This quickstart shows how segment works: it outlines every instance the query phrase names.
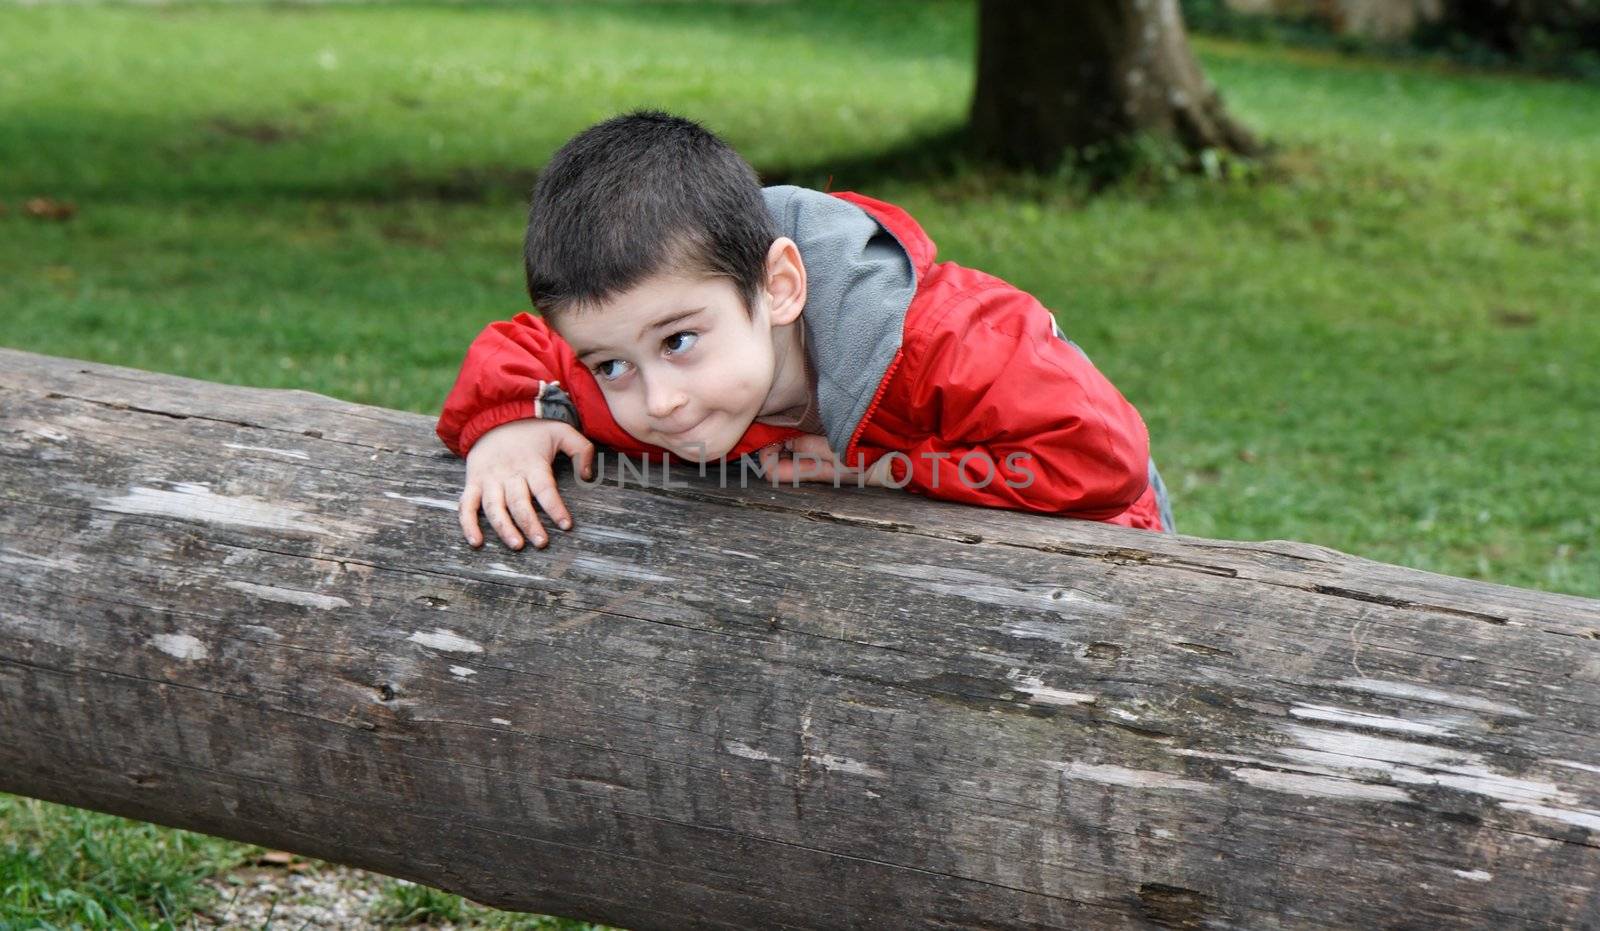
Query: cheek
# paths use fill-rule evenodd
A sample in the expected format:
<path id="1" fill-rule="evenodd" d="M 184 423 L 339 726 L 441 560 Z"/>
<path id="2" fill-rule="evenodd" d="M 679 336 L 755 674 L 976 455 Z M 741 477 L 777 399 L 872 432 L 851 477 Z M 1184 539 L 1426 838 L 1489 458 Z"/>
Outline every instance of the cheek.
<path id="1" fill-rule="evenodd" d="M 774 377 L 773 360 L 770 352 L 752 351 L 745 355 L 739 368 L 741 387 L 749 391 L 757 392 L 764 396 L 771 386 Z"/>
<path id="2" fill-rule="evenodd" d="M 763 399 L 769 388 L 770 373 L 764 373 L 761 359 L 744 356 L 733 364 L 711 367 L 710 371 L 702 370 L 694 379 L 701 395 L 708 404 L 718 407 L 742 407 Z"/>
<path id="3" fill-rule="evenodd" d="M 728 386 L 729 397 L 740 397 L 747 403 L 754 401 L 758 402 L 764 398 L 770 387 L 771 373 L 763 368 L 758 360 L 751 360 L 739 368 L 736 374 L 731 372 L 733 383 Z"/>
<path id="4" fill-rule="evenodd" d="M 642 404 L 632 392 L 618 391 L 605 395 L 607 406 L 616 422 L 626 430 L 645 424 L 648 419 L 644 416 Z"/>

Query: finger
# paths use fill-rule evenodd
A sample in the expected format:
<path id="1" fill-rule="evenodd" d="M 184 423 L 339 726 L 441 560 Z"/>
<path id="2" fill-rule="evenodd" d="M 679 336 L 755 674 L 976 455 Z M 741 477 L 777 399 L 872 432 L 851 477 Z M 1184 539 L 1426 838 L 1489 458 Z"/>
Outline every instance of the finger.
<path id="1" fill-rule="evenodd" d="M 528 482 L 522 475 L 516 475 L 505 482 L 508 508 L 518 527 L 537 548 L 543 548 L 547 541 L 544 529 L 533 507 Z"/>
<path id="2" fill-rule="evenodd" d="M 547 472 L 541 476 L 537 474 L 529 480 L 528 484 L 540 506 L 564 530 L 571 530 L 572 518 L 560 496 L 553 475 Z"/>
<path id="3" fill-rule="evenodd" d="M 458 518 L 465 540 L 474 548 L 481 546 L 483 541 L 478 518 L 478 511 L 482 496 L 480 486 L 470 483 L 463 492 L 458 505 Z"/>
<path id="4" fill-rule="evenodd" d="M 810 460 L 812 474 L 820 481 L 832 481 L 838 473 L 838 466 L 831 457 L 817 456 Z"/>
<path id="5" fill-rule="evenodd" d="M 573 430 L 562 434 L 558 448 L 572 459 L 575 465 L 575 471 L 586 480 L 592 479 L 596 450 L 594 444 L 577 431 Z"/>
<path id="6" fill-rule="evenodd" d="M 775 479 L 779 484 L 785 484 L 796 486 L 801 483 L 822 480 L 818 475 L 815 463 L 804 459 L 790 459 L 780 460 Z"/>
<path id="7" fill-rule="evenodd" d="M 789 459 L 792 474 L 801 482 L 822 480 L 826 480 L 832 470 L 813 453 L 797 450 L 793 458 Z"/>
<path id="8" fill-rule="evenodd" d="M 834 462 L 835 457 L 826 437 L 818 435 L 806 434 L 795 438 L 793 449 L 798 454 L 808 454 L 823 462 Z"/>
<path id="9" fill-rule="evenodd" d="M 506 511 L 503 487 L 497 483 L 491 483 L 484 489 L 484 515 L 508 548 L 519 549 L 523 546 L 522 538 Z"/>
<path id="10" fill-rule="evenodd" d="M 810 461 L 792 460 L 791 465 L 790 477 L 785 480 L 792 484 L 809 483 L 822 483 L 832 481 L 833 472 L 830 467 Z"/>

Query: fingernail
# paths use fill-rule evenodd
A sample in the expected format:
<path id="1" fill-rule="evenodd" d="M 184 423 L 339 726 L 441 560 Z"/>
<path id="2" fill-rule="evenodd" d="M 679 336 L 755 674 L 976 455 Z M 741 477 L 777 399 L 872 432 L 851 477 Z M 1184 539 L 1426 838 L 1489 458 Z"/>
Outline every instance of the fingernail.
<path id="1" fill-rule="evenodd" d="M 563 530 L 570 530 L 572 525 L 571 520 L 564 520 L 559 524 Z"/>

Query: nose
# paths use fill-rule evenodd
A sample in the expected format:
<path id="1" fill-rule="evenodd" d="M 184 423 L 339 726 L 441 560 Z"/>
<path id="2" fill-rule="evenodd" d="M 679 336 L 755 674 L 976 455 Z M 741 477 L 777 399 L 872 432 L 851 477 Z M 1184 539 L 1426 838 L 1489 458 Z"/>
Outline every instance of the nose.
<path id="1" fill-rule="evenodd" d="M 646 409 L 649 416 L 658 421 L 666 420 L 682 407 L 687 400 L 686 396 L 671 379 L 658 376 L 646 382 Z"/>

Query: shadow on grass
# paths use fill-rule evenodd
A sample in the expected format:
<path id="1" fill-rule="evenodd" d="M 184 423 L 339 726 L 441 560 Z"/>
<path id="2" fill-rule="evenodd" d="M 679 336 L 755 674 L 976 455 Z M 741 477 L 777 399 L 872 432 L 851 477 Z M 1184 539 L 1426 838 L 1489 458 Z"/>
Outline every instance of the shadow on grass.
<path id="1" fill-rule="evenodd" d="M 828 191 L 869 191 L 891 185 L 924 187 L 946 202 L 1002 195 L 1092 197 L 1112 190 L 1157 192 L 1184 177 L 1215 175 L 1217 179 L 1261 181 L 1276 175 L 1270 147 L 1266 157 L 1254 160 L 1213 154 L 1224 161 L 1217 164 L 1164 143 L 1146 139 L 1109 144 L 1091 152 L 1067 156 L 1056 170 L 1042 172 L 1004 167 L 985 157 L 965 124 L 935 128 L 886 148 L 813 161 L 761 163 L 753 166 L 763 185 L 793 184 Z M 369 194 L 359 182 L 344 193 L 322 189 L 313 196 L 362 200 L 381 197 L 472 203 L 526 202 L 540 169 L 485 165 L 460 167 L 444 175 L 414 175 L 403 169 L 373 181 Z"/>
<path id="2" fill-rule="evenodd" d="M 405 201 L 475 204 L 527 203 L 543 167 L 490 163 L 459 166 L 442 171 L 421 171 L 403 164 L 362 176 L 325 184 L 286 183 L 266 181 L 242 186 L 221 185 L 189 192 L 184 200 L 221 201 L 261 198 L 359 204 L 378 204 Z M 951 127 L 930 131 L 892 147 L 813 162 L 762 164 L 753 166 L 764 185 L 794 184 L 828 190 L 871 189 L 889 182 L 942 185 L 959 181 L 968 194 L 990 189 L 1001 175 L 974 158 L 965 127 Z"/>
<path id="3" fill-rule="evenodd" d="M 870 189 L 891 181 L 906 184 L 934 184 L 973 174 L 977 164 L 967 126 L 960 125 L 932 130 L 885 149 L 809 163 L 757 165 L 756 170 L 764 185 L 793 184 L 827 190 Z"/>
<path id="4" fill-rule="evenodd" d="M 793 184 L 828 191 L 872 191 L 892 184 L 927 187 L 943 200 L 956 201 L 1002 194 L 1072 194 L 1090 197 L 1139 171 L 1143 163 L 1125 154 L 1093 164 L 1076 159 L 1054 173 L 1009 170 L 984 159 L 965 125 L 936 128 L 889 147 L 814 161 L 762 163 L 753 166 L 763 185 Z M 308 198 L 353 201 L 400 199 L 479 204 L 527 202 L 541 169 L 500 165 L 461 166 L 441 175 L 418 174 L 404 167 L 371 179 L 370 185 L 359 180 L 345 186 L 301 190 L 297 195 Z"/>
<path id="5" fill-rule="evenodd" d="M 1265 141 L 1260 156 L 1244 157 L 1213 150 L 1197 153 L 1184 150 L 1175 143 L 1146 137 L 1110 142 L 1090 150 L 1066 155 L 1058 167 L 1047 171 L 1007 168 L 987 158 L 965 124 L 933 130 L 881 151 L 813 163 L 756 166 L 763 184 L 796 184 L 830 191 L 869 190 L 893 183 L 926 187 L 939 199 L 950 202 L 1004 195 L 1036 198 L 1084 200 L 1111 192 L 1157 196 L 1187 178 L 1258 185 L 1281 180 L 1293 173 L 1275 144 Z"/>
<path id="6" fill-rule="evenodd" d="M 874 191 L 890 186 L 922 187 L 944 202 L 981 200 L 998 196 L 1082 200 L 1113 193 L 1156 197 L 1187 177 L 1258 185 L 1282 180 L 1297 172 L 1282 150 L 1269 144 L 1262 157 L 1248 159 L 1217 153 L 1194 155 L 1148 139 L 1109 145 L 1096 152 L 1067 157 L 1054 171 L 1009 169 L 983 157 L 965 125 L 937 128 L 886 148 L 814 161 L 762 163 L 753 166 L 763 185 L 793 184 L 825 191 Z M 186 192 L 183 201 L 216 203 L 266 199 L 380 207 L 403 202 L 525 207 L 543 167 L 490 162 L 427 171 L 405 164 L 323 184 L 255 180 L 245 185 L 221 185 Z"/>

